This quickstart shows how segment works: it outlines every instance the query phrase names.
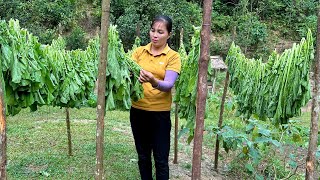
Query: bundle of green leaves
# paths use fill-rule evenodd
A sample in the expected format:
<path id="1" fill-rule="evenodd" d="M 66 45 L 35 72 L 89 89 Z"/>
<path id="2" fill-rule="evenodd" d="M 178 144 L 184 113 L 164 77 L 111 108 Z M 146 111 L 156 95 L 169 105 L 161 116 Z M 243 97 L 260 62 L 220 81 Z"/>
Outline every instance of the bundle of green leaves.
<path id="1" fill-rule="evenodd" d="M 143 97 L 143 89 L 141 84 L 138 80 L 137 76 L 139 75 L 141 69 L 139 65 L 130 58 L 125 52 L 117 31 L 116 26 L 110 25 L 108 35 L 108 58 L 106 78 L 107 78 L 106 89 L 106 109 L 129 109 L 131 105 L 131 99 L 135 100 L 135 101 Z"/>
<path id="2" fill-rule="evenodd" d="M 1 63 L 1 70 L 3 74 L 5 94 L 5 100 L 7 108 L 7 113 L 13 115 L 19 112 L 23 108 L 29 107 L 33 110 L 36 110 L 37 106 L 48 104 L 55 98 L 53 94 L 56 84 L 50 76 L 50 70 L 48 66 L 48 60 L 45 58 L 38 39 L 26 30 L 20 28 L 18 21 L 10 20 L 8 24 L 4 21 L 0 21 L 0 39 L 1 49 L 0 53 Z"/>
<path id="3" fill-rule="evenodd" d="M 232 44 L 228 53 L 227 59 L 230 75 L 230 86 L 236 96 L 236 99 L 239 106 L 238 110 L 238 114 L 241 114 L 248 118 L 253 114 L 261 119 L 271 118 L 271 119 L 275 125 L 286 124 L 289 118 L 299 115 L 301 107 L 305 105 L 310 100 L 310 88 L 309 75 L 310 67 L 314 54 L 312 33 L 311 33 L 310 29 L 305 40 L 304 37 L 299 44 L 294 44 L 292 48 L 286 50 L 282 53 L 278 54 L 275 52 L 270 55 L 267 63 L 262 63 L 261 60 L 247 59 L 239 47 Z"/>
<path id="4" fill-rule="evenodd" d="M 48 66 L 50 67 L 52 77 L 56 77 L 55 80 L 59 86 L 56 86 L 54 94 L 56 98 L 50 103 L 54 106 L 65 107 L 75 107 L 79 108 L 84 105 L 82 103 L 87 101 L 92 93 L 95 85 L 95 81 L 97 76 L 97 64 L 98 60 L 97 55 L 99 46 L 99 42 L 97 38 L 90 41 L 89 45 L 86 50 L 80 50 L 80 49 L 69 51 L 65 50 L 65 41 L 61 38 L 56 39 L 58 40 L 53 40 L 52 44 L 43 48 L 44 53 L 49 62 Z"/>
<path id="5" fill-rule="evenodd" d="M 179 106 L 179 118 L 186 118 L 187 122 L 184 128 L 188 129 L 190 131 L 190 135 L 194 134 L 193 133 L 195 123 L 196 111 L 196 98 L 197 94 L 198 72 L 198 68 L 200 53 L 200 27 L 194 27 L 194 34 L 191 40 L 191 45 L 192 45 L 191 49 L 187 55 L 182 44 L 180 48 L 179 47 L 179 52 L 181 56 L 182 66 L 181 72 L 179 78 L 175 84 L 176 94 L 175 92 L 174 100 Z M 211 66 L 209 62 L 208 73 L 209 78 L 212 73 Z"/>
<path id="6" fill-rule="evenodd" d="M 17 114 L 21 109 L 29 107 L 33 110 L 42 105 L 50 105 L 62 107 L 74 107 L 79 108 L 87 105 L 96 106 L 96 96 L 94 92 L 95 85 L 98 72 L 98 63 L 100 52 L 99 38 L 91 39 L 88 46 L 84 51 L 79 49 L 70 51 L 66 50 L 66 42 L 61 38 L 52 41 L 51 45 L 43 45 L 39 43 L 37 37 L 33 35 L 26 30 L 20 28 L 18 21 L 10 20 L 8 24 L 4 21 L 0 21 L 0 41 L 1 49 L 0 53 L 2 77 L 5 90 L 5 98 L 8 114 L 13 115 Z M 131 99 L 137 100 L 143 97 L 143 89 L 137 78 L 141 68 L 125 53 L 117 32 L 116 27 L 111 25 L 109 32 L 109 37 L 106 94 L 106 109 L 129 109 L 131 104 Z"/>

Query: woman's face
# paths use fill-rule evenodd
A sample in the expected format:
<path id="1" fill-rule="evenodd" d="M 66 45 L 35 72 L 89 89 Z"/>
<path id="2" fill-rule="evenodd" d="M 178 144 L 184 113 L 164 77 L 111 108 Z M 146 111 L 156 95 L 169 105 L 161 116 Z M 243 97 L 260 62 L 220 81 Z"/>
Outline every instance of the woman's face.
<path id="1" fill-rule="evenodd" d="M 166 27 L 166 26 L 165 22 L 161 21 L 156 21 L 158 22 L 154 22 L 151 28 L 149 33 L 151 42 L 154 47 L 158 48 L 162 47 L 166 45 L 168 38 L 169 40 L 170 35 Z"/>

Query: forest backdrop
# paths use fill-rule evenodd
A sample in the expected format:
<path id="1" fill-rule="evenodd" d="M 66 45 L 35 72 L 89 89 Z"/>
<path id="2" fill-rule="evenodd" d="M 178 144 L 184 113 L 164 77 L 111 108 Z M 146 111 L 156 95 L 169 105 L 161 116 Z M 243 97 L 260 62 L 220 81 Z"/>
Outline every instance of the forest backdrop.
<path id="1" fill-rule="evenodd" d="M 307 28 L 311 28 L 315 35 L 317 18 L 316 14 L 317 0 L 213 0 L 212 23 L 212 38 L 210 51 L 212 55 L 225 55 L 234 37 L 235 41 L 249 57 L 268 57 L 268 54 L 275 49 L 279 51 L 289 47 L 294 42 L 300 41 L 300 39 L 306 35 Z M 49 44 L 60 35 L 64 37 L 67 43 L 68 49 L 82 49 L 86 48 L 88 40 L 97 34 L 99 30 L 101 15 L 101 0 L 34 0 L 30 1 L 20 0 L 0 0 L 0 15 L 1 19 L 9 20 L 10 18 L 19 19 L 21 27 L 26 28 L 35 35 L 39 37 L 39 41 L 44 44 Z M 202 18 L 202 0 L 164 0 L 160 1 L 156 0 L 111 0 L 111 23 L 117 25 L 118 30 L 125 49 L 130 49 L 136 36 L 140 36 L 142 40 L 142 45 L 148 43 L 148 30 L 153 17 L 158 14 L 166 14 L 172 17 L 174 24 L 173 35 L 171 39 L 171 45 L 175 50 L 179 45 L 179 39 L 180 29 L 184 28 L 184 43 L 187 49 L 190 47 L 190 41 L 193 30 L 193 26 L 200 26 Z"/>

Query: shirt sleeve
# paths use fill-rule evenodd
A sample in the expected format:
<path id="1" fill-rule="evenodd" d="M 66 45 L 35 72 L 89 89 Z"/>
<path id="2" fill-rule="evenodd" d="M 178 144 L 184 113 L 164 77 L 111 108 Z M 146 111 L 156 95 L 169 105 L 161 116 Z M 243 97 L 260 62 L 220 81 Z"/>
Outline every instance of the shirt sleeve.
<path id="1" fill-rule="evenodd" d="M 158 86 L 156 87 L 155 88 L 161 91 L 168 92 L 169 92 L 174 85 L 175 82 L 178 76 L 178 73 L 174 71 L 170 70 L 166 70 L 165 77 L 163 81 L 159 80 L 158 82 Z"/>
<path id="2" fill-rule="evenodd" d="M 166 68 L 166 70 L 169 70 L 177 72 L 179 74 L 181 70 L 181 62 L 179 53 L 175 53 L 172 57 L 169 58 L 168 64 Z"/>
<path id="3" fill-rule="evenodd" d="M 134 60 L 136 63 L 138 61 L 139 55 L 141 52 L 141 47 L 138 48 L 133 52 L 131 56 L 132 60 Z"/>

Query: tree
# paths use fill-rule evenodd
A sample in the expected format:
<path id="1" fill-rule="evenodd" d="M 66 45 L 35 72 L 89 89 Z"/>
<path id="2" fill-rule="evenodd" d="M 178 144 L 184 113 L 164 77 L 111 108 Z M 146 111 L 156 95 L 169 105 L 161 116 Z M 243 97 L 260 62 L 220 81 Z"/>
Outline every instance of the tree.
<path id="1" fill-rule="evenodd" d="M 188 49 L 190 42 L 189 43 L 190 36 L 193 32 L 192 26 L 200 26 L 201 22 L 201 10 L 199 5 L 195 3 L 188 2 L 184 0 L 182 1 L 168 0 L 164 1 L 146 0 L 129 0 L 132 1 L 121 8 L 122 13 L 115 13 L 115 11 L 112 11 L 115 16 L 111 23 L 118 25 L 118 29 L 124 46 L 126 50 L 132 47 L 132 45 L 136 36 L 136 30 L 138 25 L 139 27 L 141 36 L 140 37 L 143 45 L 149 42 L 149 34 L 150 24 L 152 20 L 156 15 L 161 14 L 165 14 L 169 16 L 173 19 L 173 34 L 171 37 L 171 45 L 175 50 L 179 45 L 179 30 L 183 27 L 185 32 L 184 41 L 187 49 Z M 119 2 L 115 2 L 116 5 Z M 118 7 L 117 10 L 121 10 Z M 118 17 L 115 15 L 121 15 Z"/>

